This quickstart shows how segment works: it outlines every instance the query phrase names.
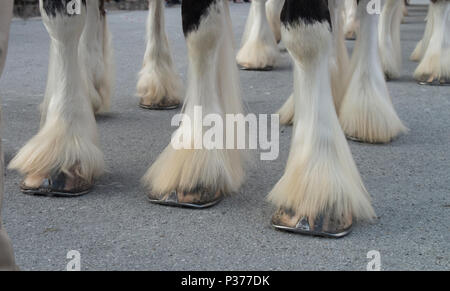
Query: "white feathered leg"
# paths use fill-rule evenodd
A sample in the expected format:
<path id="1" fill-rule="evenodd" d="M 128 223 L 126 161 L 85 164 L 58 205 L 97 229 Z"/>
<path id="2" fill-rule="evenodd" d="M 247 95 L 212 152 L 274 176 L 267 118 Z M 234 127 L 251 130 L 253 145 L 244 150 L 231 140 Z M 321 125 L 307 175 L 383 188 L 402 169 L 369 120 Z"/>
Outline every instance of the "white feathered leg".
<path id="1" fill-rule="evenodd" d="M 218 91 L 220 100 L 226 114 L 241 114 L 244 112 L 241 93 L 241 87 L 239 73 L 238 69 L 234 61 L 234 54 L 235 48 L 234 37 L 232 27 L 232 22 L 229 8 L 229 4 L 227 1 L 223 1 L 224 9 L 224 23 L 226 24 L 223 28 L 223 35 L 219 49 L 217 59 L 217 70 L 216 75 L 217 73 Z M 245 155 L 242 151 L 240 155 Z"/>
<path id="2" fill-rule="evenodd" d="M 386 75 L 387 79 L 395 79 L 400 77 L 402 66 L 402 54 L 400 36 L 400 27 L 403 16 L 403 12 L 404 2 L 401 0 L 387 0 L 383 8 L 379 25 L 379 40 L 380 56 L 385 75 Z"/>
<path id="3" fill-rule="evenodd" d="M 266 70 L 271 69 L 275 66 L 279 56 L 279 52 L 274 35 L 270 28 L 267 18 L 265 5 L 267 0 L 254 0 L 251 5 L 246 31 L 244 32 L 242 48 L 239 51 L 236 58 L 237 62 L 243 69 L 258 70 Z"/>
<path id="4" fill-rule="evenodd" d="M 340 108 L 339 116 L 341 125 L 347 136 L 364 142 L 375 143 L 385 143 L 389 142 L 402 133 L 406 132 L 406 128 L 398 117 L 391 100 L 380 61 L 378 45 L 378 26 L 379 16 L 375 14 L 369 14 L 365 8 L 370 0 L 361 0 L 358 9 L 358 16 L 360 19 L 360 31 L 351 62 L 351 71 L 352 76 L 346 93 Z"/>
<path id="5" fill-rule="evenodd" d="M 295 116 L 292 143 L 288 161 L 284 174 L 269 195 L 269 200 L 278 207 L 294 214 L 295 220 L 292 225 L 297 225 L 298 218 L 305 217 L 309 220 L 310 226 L 315 225 L 314 221 L 320 217 L 329 222 L 345 221 L 349 223 L 352 219 L 372 219 L 374 215 L 369 196 L 364 186 L 350 152 L 349 147 L 338 121 L 332 98 L 329 67 L 330 50 L 332 46 L 332 40 L 329 24 L 325 21 L 312 23 L 297 22 L 288 27 L 282 26 L 282 37 L 285 44 L 294 61 L 296 70 L 294 84 Z"/>
<path id="6" fill-rule="evenodd" d="M 270 26 L 275 36 L 275 39 L 278 44 L 281 40 L 281 22 L 280 18 L 283 7 L 285 0 L 268 0 L 266 4 L 266 8 L 267 16 L 269 23 Z"/>
<path id="7" fill-rule="evenodd" d="M 101 113 L 108 112 L 110 108 L 110 102 L 114 78 L 114 70 L 113 57 L 110 32 L 109 32 L 105 13 L 98 0 L 90 0 L 86 2 L 87 10 L 86 25 L 80 40 L 79 51 L 80 61 L 82 72 L 87 81 L 88 95 L 92 103 L 93 109 L 95 113 Z"/>
<path id="8" fill-rule="evenodd" d="M 253 5 L 251 5 L 249 11 L 249 13 L 247 17 L 246 23 L 242 37 L 241 42 L 241 46 L 243 46 L 247 41 L 249 37 L 253 27 L 255 19 L 255 10 Z"/>
<path id="9" fill-rule="evenodd" d="M 139 74 L 139 80 L 137 84 L 137 95 L 141 98 L 140 103 L 142 107 L 150 109 L 172 109 L 178 107 L 181 101 L 182 91 L 182 83 L 180 78 L 176 72 L 174 67 L 167 36 L 165 31 L 164 0 L 149 0 L 149 12 L 147 24 L 147 46 L 143 63 L 143 67 Z"/>
<path id="10" fill-rule="evenodd" d="M 440 66 L 441 64 L 440 71 L 440 80 L 441 82 L 445 82 L 446 86 L 450 84 L 450 2 L 448 1 L 447 1 L 445 24 L 443 28 L 444 32 L 443 31 L 444 36 L 442 48 Z"/>
<path id="11" fill-rule="evenodd" d="M 339 112 L 340 105 L 345 94 L 349 80 L 349 66 L 350 64 L 348 52 L 344 40 L 344 33 L 343 29 L 344 21 L 344 3 L 340 0 L 328 0 L 333 30 L 332 36 L 333 38 L 333 49 L 331 50 L 330 65 L 331 83 L 333 99 L 335 104 L 336 112 Z M 280 124 L 285 125 L 292 125 L 294 118 L 294 97 L 292 94 L 277 112 L 280 116 Z"/>
<path id="12" fill-rule="evenodd" d="M 446 84 L 450 84 L 450 5 L 450 1 L 447 1 L 438 1 L 434 4 L 436 10 L 434 17 L 433 32 L 427 49 L 422 60 L 421 61 L 414 74 L 414 78 L 421 83 L 426 84 L 432 84 L 435 82 Z"/>
<path id="13" fill-rule="evenodd" d="M 356 32 L 358 29 L 359 24 L 357 20 L 356 13 L 357 15 L 357 4 L 356 0 L 344 0 L 345 6 L 345 22 L 344 31 L 346 39 L 351 40 L 355 39 L 356 37 Z"/>
<path id="14" fill-rule="evenodd" d="M 419 42 L 416 47 L 411 56 L 410 55 L 410 60 L 417 62 L 421 61 L 427 49 L 433 32 L 434 16 L 436 12 L 436 6 L 432 1 L 429 6 L 427 15 L 426 20 L 426 26 L 423 37 Z"/>
<path id="15" fill-rule="evenodd" d="M 344 4 L 342 0 L 329 0 L 328 3 L 331 17 L 333 45 L 331 52 L 330 64 L 331 84 L 333 98 L 336 110 L 338 112 L 347 88 L 349 80 L 349 73 L 350 61 L 344 37 L 344 20 L 343 16 Z"/>
<path id="16" fill-rule="evenodd" d="M 233 45 L 229 22 L 226 18 L 228 14 L 224 10 L 229 6 L 221 0 L 212 3 L 196 28 L 186 32 L 186 38 L 190 62 L 187 91 L 184 107 L 184 115 L 180 126 L 174 134 L 172 142 L 157 159 L 142 179 L 143 183 L 149 190 L 152 196 L 161 198 L 175 190 L 179 193 L 189 193 L 191 197 L 203 192 L 224 194 L 236 192 L 240 187 L 244 179 L 242 151 L 216 148 L 208 149 L 201 143 L 202 137 L 205 132 L 201 119 L 195 115 L 196 110 L 201 109 L 203 117 L 213 113 L 220 115 L 223 119 L 227 113 L 242 113 L 242 104 L 240 98 L 239 82 L 237 68 L 234 61 Z M 175 148 L 174 141 L 180 139 L 190 148 Z M 193 1 L 183 0 L 183 8 L 188 7 Z"/>
<path id="17" fill-rule="evenodd" d="M 87 93 L 86 83 L 81 73 L 78 54 L 78 46 L 85 23 L 86 15 L 86 9 L 83 5 L 80 15 L 67 15 L 65 9 L 52 11 L 52 6 L 43 7 L 43 0 L 41 0 L 40 4 L 43 21 L 50 35 L 53 49 L 53 75 L 48 77 L 48 82 L 54 82 L 46 87 L 52 87 L 52 95 L 48 105 L 47 116 L 41 129 L 18 153 L 11 162 L 9 167 L 18 171 L 27 177 L 24 183 L 28 186 L 39 186 L 43 179 L 59 173 L 64 173 L 70 176 L 76 176 L 90 183 L 103 172 L 104 166 L 103 155 L 98 146 L 97 139 L 97 131 L 92 106 Z"/>

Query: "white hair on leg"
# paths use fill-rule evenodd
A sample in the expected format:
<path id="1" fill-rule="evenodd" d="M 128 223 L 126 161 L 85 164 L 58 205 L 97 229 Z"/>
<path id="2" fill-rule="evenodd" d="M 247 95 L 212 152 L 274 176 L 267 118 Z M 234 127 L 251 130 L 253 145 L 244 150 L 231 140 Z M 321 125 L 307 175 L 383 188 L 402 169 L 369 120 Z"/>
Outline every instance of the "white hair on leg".
<path id="1" fill-rule="evenodd" d="M 91 0 L 86 2 L 87 8 L 86 25 L 80 40 L 79 51 L 81 70 L 87 81 L 88 95 L 92 103 L 93 109 L 95 113 L 101 113 L 108 112 L 110 107 L 110 98 L 111 98 L 114 74 L 114 67 L 112 53 L 111 37 L 108 29 L 106 17 L 104 11 L 100 11 L 99 0 Z"/>
<path id="2" fill-rule="evenodd" d="M 279 208 L 292 209 L 299 217 L 306 216 L 313 219 L 321 215 L 330 215 L 330 219 L 339 220 L 343 217 L 352 217 L 360 220 L 373 218 L 375 214 L 370 202 L 370 198 L 365 188 L 353 159 L 347 142 L 338 121 L 332 98 L 329 68 L 330 49 L 333 45 L 328 23 L 324 22 L 317 22 L 313 24 L 300 22 L 288 27 L 282 26 L 282 37 L 285 44 L 294 61 L 297 70 L 294 82 L 295 116 L 292 144 L 286 168 L 284 174 L 269 195 L 268 199 Z"/>
<path id="3" fill-rule="evenodd" d="M 414 74 L 414 78 L 419 81 L 429 81 L 445 79 L 448 81 L 450 78 L 450 31 L 449 27 L 450 21 L 450 2 L 446 1 L 437 1 L 434 5 L 436 10 L 434 14 L 433 29 L 429 44 L 421 61 Z"/>
<path id="4" fill-rule="evenodd" d="M 275 66 L 279 56 L 279 52 L 274 34 L 271 30 L 267 19 L 265 6 L 266 0 L 253 0 L 251 6 L 249 16 L 247 21 L 248 35 L 247 33 L 247 28 L 243 38 L 245 41 L 238 53 L 236 59 L 238 64 L 247 69 L 263 69 Z"/>
<path id="5" fill-rule="evenodd" d="M 380 56 L 384 72 L 388 79 L 395 79 L 400 77 L 402 66 L 402 54 L 400 36 L 400 27 L 403 14 L 403 10 L 404 2 L 400 0 L 387 0 L 382 11 L 379 26 L 379 40 Z"/>
<path id="6" fill-rule="evenodd" d="M 281 20 L 280 18 L 283 7 L 285 0 L 268 0 L 266 4 L 266 9 L 268 21 L 271 28 L 275 36 L 275 39 L 278 44 L 281 40 Z"/>
<path id="7" fill-rule="evenodd" d="M 328 0 L 332 26 L 332 32 L 333 44 L 331 52 L 330 65 L 331 83 L 332 93 L 336 110 L 338 112 L 349 81 L 349 71 L 350 61 L 344 37 L 344 18 L 343 16 L 344 4 L 342 0 Z"/>
<path id="8" fill-rule="evenodd" d="M 226 25 L 228 26 L 226 29 L 228 32 L 231 39 L 232 49 L 233 54 L 234 54 L 234 50 L 238 48 L 237 47 L 235 39 L 233 33 L 233 28 L 232 24 L 230 8 L 229 7 L 229 3 L 226 1 L 224 1 L 225 19 Z M 236 72 L 238 72 L 237 70 Z"/>
<path id="9" fill-rule="evenodd" d="M 244 112 L 241 93 L 241 87 L 239 73 L 238 69 L 234 60 L 234 37 L 232 29 L 232 24 L 228 1 L 222 1 L 224 6 L 224 16 L 223 35 L 219 49 L 217 59 L 217 68 L 220 68 L 217 72 L 218 92 L 221 103 L 226 114 L 241 114 Z"/>
<path id="10" fill-rule="evenodd" d="M 292 125 L 294 120 L 295 111 L 294 104 L 294 96 L 295 95 L 291 94 L 286 101 L 278 111 L 280 123 L 282 125 Z M 296 70 L 294 66 L 294 75 Z"/>
<path id="11" fill-rule="evenodd" d="M 345 44 L 343 27 L 344 17 L 343 10 L 344 8 L 342 0 L 328 0 L 333 30 L 332 36 L 333 40 L 333 47 L 331 51 L 330 63 L 331 85 L 333 98 L 336 110 L 336 112 L 339 112 L 340 105 L 345 94 L 349 80 L 349 64 L 350 64 L 348 52 Z M 285 125 L 292 125 L 294 118 L 294 96 L 291 95 L 276 114 L 280 114 L 280 124 Z M 297 72 L 294 66 L 294 74 Z"/>
<path id="12" fill-rule="evenodd" d="M 241 41 L 241 47 L 247 42 L 251 32 L 254 25 L 255 17 L 255 6 L 251 4 L 247 18 L 244 30 Z"/>
<path id="13" fill-rule="evenodd" d="M 224 121 L 227 114 L 231 114 L 235 115 L 244 113 L 244 106 L 242 100 L 239 72 L 235 62 L 234 43 L 234 39 L 228 1 L 222 0 L 224 12 L 222 31 L 223 36 L 220 43 L 216 63 L 216 72 L 218 88 L 219 104 L 221 105 L 223 113 L 222 117 Z M 230 149 L 222 150 L 223 161 L 219 160 L 216 166 L 224 167 L 226 170 L 224 176 L 229 177 L 225 180 L 227 184 L 219 188 L 225 189 L 224 194 L 237 192 L 243 183 L 246 177 L 243 163 L 249 159 L 246 150 L 237 150 L 237 140 L 238 136 L 236 132 L 234 136 L 226 135 L 224 139 L 226 143 L 228 138 L 233 138 L 235 142 L 235 149 Z M 228 129 L 224 125 L 224 130 Z"/>
<path id="14" fill-rule="evenodd" d="M 355 39 L 356 37 L 356 32 L 358 28 L 359 24 L 357 20 L 356 13 L 357 15 L 357 4 L 356 0 L 344 0 L 345 8 L 345 19 L 344 32 L 346 39 Z"/>
<path id="15" fill-rule="evenodd" d="M 420 62 L 422 59 L 427 49 L 433 32 L 434 16 L 436 12 L 436 8 L 435 4 L 431 2 L 429 6 L 427 15 L 426 20 L 426 26 L 423 37 L 419 42 L 410 57 L 410 61 Z"/>
<path id="16" fill-rule="evenodd" d="M 388 90 L 379 55 L 378 42 L 378 36 L 377 32 L 379 16 L 375 14 L 370 14 L 366 11 L 366 7 L 369 0 L 361 0 L 358 9 L 358 16 L 361 18 L 360 23 L 360 30 L 352 58 L 351 63 L 351 68 L 352 76 L 346 93 L 340 108 L 339 115 L 340 122 L 343 129 L 347 136 L 366 142 L 373 143 L 385 143 L 389 142 L 399 135 L 406 132 L 407 130 L 397 115 L 392 103 Z"/>
<path id="17" fill-rule="evenodd" d="M 141 99 L 141 104 L 146 105 L 171 105 L 180 103 L 182 94 L 182 82 L 174 67 L 168 40 L 165 29 L 164 4 L 164 0 L 149 0 L 149 12 L 147 24 L 147 46 L 143 63 L 143 67 L 139 73 L 139 80 L 137 84 L 137 94 Z"/>
<path id="18" fill-rule="evenodd" d="M 204 188 L 214 191 L 220 191 L 224 194 L 236 192 L 244 181 L 245 173 L 242 162 L 242 152 L 238 150 L 194 148 L 194 139 L 199 139 L 205 131 L 201 121 L 194 117 L 195 107 L 201 106 L 204 116 L 213 113 L 218 114 L 224 119 L 226 113 L 242 113 L 238 79 L 238 73 L 235 65 L 230 31 L 226 14 L 224 10 L 227 6 L 221 1 L 216 1 L 209 9 L 207 14 L 203 17 L 197 29 L 189 32 L 186 37 L 190 61 L 187 94 L 183 111 L 184 117 L 180 126 L 174 134 L 186 138 L 190 137 L 189 142 L 193 149 L 175 149 L 172 143 L 167 147 L 150 168 L 142 179 L 143 184 L 155 195 L 162 195 L 174 190 L 187 191 Z M 219 70 L 219 64 L 223 65 Z"/>
<path id="19" fill-rule="evenodd" d="M 55 60 L 58 54 L 55 47 L 51 40 L 49 51 L 49 61 L 46 87 L 44 96 L 43 101 L 40 105 L 40 110 L 41 114 L 40 125 L 41 129 L 45 123 L 47 116 L 48 105 L 54 94 L 56 82 L 53 78 L 56 77 L 56 67 L 57 65 Z"/>
<path id="20" fill-rule="evenodd" d="M 111 97 L 114 85 L 115 71 L 114 54 L 113 50 L 111 33 L 110 33 L 106 16 L 105 14 L 102 20 L 103 20 L 103 62 L 104 66 L 103 77 L 99 78 L 99 91 L 102 98 L 102 106 L 98 111 L 98 113 L 106 112 L 110 110 Z"/>
<path id="21" fill-rule="evenodd" d="M 97 130 L 91 103 L 87 94 L 86 82 L 82 76 L 79 63 L 78 50 L 79 41 L 85 24 L 86 10 L 82 9 L 81 15 L 69 16 L 58 12 L 54 15 L 47 15 L 41 0 L 40 4 L 43 21 L 51 37 L 52 45 L 54 49 L 54 76 L 49 76 L 48 81 L 54 83 L 47 86 L 53 88 L 52 95 L 47 108 L 47 116 L 44 124 L 40 130 L 18 153 L 10 163 L 9 168 L 17 170 L 24 175 L 45 177 L 55 173 L 63 172 L 69 175 L 75 174 L 87 181 L 91 181 L 102 173 L 104 168 L 103 154 L 98 146 Z"/>
<path id="22" fill-rule="evenodd" d="M 441 63 L 440 61 L 441 66 L 440 77 L 445 79 L 447 81 L 447 85 L 450 80 L 450 3 L 448 2 L 447 1 L 446 14 L 444 29 L 444 37 L 441 56 Z"/>
<path id="23" fill-rule="evenodd" d="M 111 39 L 105 15 L 99 9 L 99 0 L 86 1 L 87 9 L 86 23 L 80 41 L 78 53 L 79 53 L 80 66 L 86 85 L 93 109 L 95 113 L 101 113 L 108 112 L 110 107 L 110 101 L 114 79 L 114 66 Z M 41 128 L 46 120 L 48 106 L 53 94 L 55 81 L 52 79 L 55 75 L 55 55 L 59 53 L 55 51 L 55 47 L 51 43 L 50 48 L 47 85 L 43 101 L 40 107 L 41 111 Z"/>

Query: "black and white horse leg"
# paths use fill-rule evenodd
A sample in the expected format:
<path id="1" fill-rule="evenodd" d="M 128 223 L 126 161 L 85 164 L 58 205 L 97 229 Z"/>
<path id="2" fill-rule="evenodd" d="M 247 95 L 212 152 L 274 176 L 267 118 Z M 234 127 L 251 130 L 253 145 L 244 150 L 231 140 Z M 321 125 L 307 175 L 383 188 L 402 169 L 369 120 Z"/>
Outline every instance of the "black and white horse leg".
<path id="1" fill-rule="evenodd" d="M 164 11 L 164 0 L 149 0 L 149 13 L 147 23 L 147 46 L 143 63 L 143 67 L 139 74 L 139 80 L 137 86 L 137 94 L 140 98 L 140 106 L 147 109 L 173 109 L 178 107 L 181 101 L 182 89 L 181 81 L 178 75 L 175 71 L 167 37 L 165 30 Z"/>
<path id="2" fill-rule="evenodd" d="M 442 85 L 450 85 L 450 1 L 446 0 L 432 0 L 431 6 L 434 6 L 433 24 L 431 37 L 427 48 L 421 61 L 414 74 L 414 78 L 421 84 L 427 84 L 431 85 L 435 84 Z"/>
<path id="3" fill-rule="evenodd" d="M 344 24 L 345 20 L 344 16 L 344 2 L 341 0 L 329 0 L 328 3 L 332 27 L 332 45 L 330 61 L 330 65 L 331 85 L 333 98 L 336 110 L 338 112 L 349 81 L 349 67 L 350 63 L 347 48 L 345 44 L 344 29 Z M 277 112 L 280 116 L 280 124 L 285 125 L 292 125 L 294 118 L 294 96 L 290 95 L 286 102 L 283 105 Z"/>
<path id="4" fill-rule="evenodd" d="M 251 70 L 271 70 L 276 64 L 279 54 L 279 50 L 275 38 L 275 36 L 271 29 L 267 18 L 266 9 L 266 0 L 254 0 L 251 4 L 250 10 L 242 40 L 242 46 L 237 55 L 236 60 L 242 69 Z"/>
<path id="5" fill-rule="evenodd" d="M 182 0 L 183 26 L 188 48 L 189 62 L 189 71 L 187 92 L 181 124 L 173 136 L 171 143 L 158 158 L 143 178 L 143 183 L 149 191 L 149 199 L 153 202 L 166 205 L 173 205 L 200 208 L 208 207 L 217 203 L 223 195 L 237 191 L 243 182 L 244 176 L 241 151 L 206 146 L 202 141 L 202 137 L 205 132 L 201 116 L 214 114 L 224 120 L 226 113 L 242 113 L 242 108 L 238 80 L 238 75 L 234 60 L 232 35 L 227 12 L 228 6 L 227 0 Z"/>
<path id="6" fill-rule="evenodd" d="M 387 143 L 391 141 L 407 130 L 398 116 L 392 103 L 388 90 L 383 69 L 381 64 L 378 45 L 378 33 L 379 15 L 369 13 L 366 8 L 371 0 L 360 0 L 358 7 L 358 16 L 360 23 L 360 29 L 351 62 L 351 77 L 350 82 L 340 108 L 339 115 L 341 126 L 348 137 L 362 142 L 375 143 Z"/>
<path id="7" fill-rule="evenodd" d="M 90 0 L 86 2 L 87 8 L 86 25 L 80 40 L 79 51 L 81 70 L 87 81 L 88 91 L 88 95 L 92 103 L 93 109 L 95 113 L 103 113 L 109 111 L 114 77 L 114 68 L 112 52 L 111 38 L 106 19 L 106 13 L 104 9 L 104 0 Z"/>
<path id="8" fill-rule="evenodd" d="M 354 219 L 372 219 L 374 215 L 369 196 L 364 186 L 339 123 L 332 98 L 329 66 L 332 44 L 332 37 L 330 27 L 330 16 L 326 0 L 286 0 L 282 15 L 282 38 L 294 62 L 295 77 L 294 84 L 295 119 L 290 154 L 284 174 L 269 195 L 269 200 L 279 209 L 272 219 L 273 225 L 278 229 L 304 234 L 332 237 L 341 237 L 349 233 Z"/>
<path id="9" fill-rule="evenodd" d="M 48 78 L 47 88 L 52 88 L 52 95 L 48 102 L 45 121 L 39 131 L 18 153 L 8 166 L 26 176 L 21 188 L 23 192 L 30 194 L 61 196 L 75 196 L 87 193 L 92 185 L 94 178 L 98 177 L 103 171 L 104 165 L 103 155 L 98 146 L 97 129 L 91 102 L 88 95 L 86 84 L 81 71 L 78 50 L 80 40 L 85 24 L 87 11 L 85 1 L 82 1 L 81 13 L 69 15 L 66 5 L 71 1 L 63 0 L 56 1 L 40 0 L 41 15 L 51 39 L 50 59 L 53 63 Z"/>
<path id="10" fill-rule="evenodd" d="M 8 43 L 10 23 L 11 22 L 14 0 L 5 0 L 0 5 L 0 78 L 3 70 L 6 58 Z M 0 214 L 0 271 L 12 270 L 16 270 L 14 255 L 11 242 L 2 223 L 1 212 Z M 0 213 L 2 209 L 4 186 L 4 161 L 1 140 L 0 138 Z M 0 109 L 0 128 L 2 121 Z"/>

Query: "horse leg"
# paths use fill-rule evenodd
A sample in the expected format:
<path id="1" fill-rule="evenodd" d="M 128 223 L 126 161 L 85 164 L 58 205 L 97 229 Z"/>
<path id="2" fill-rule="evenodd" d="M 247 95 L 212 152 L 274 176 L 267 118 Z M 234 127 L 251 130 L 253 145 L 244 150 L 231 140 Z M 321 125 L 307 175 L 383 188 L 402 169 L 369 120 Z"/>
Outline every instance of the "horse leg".
<path id="1" fill-rule="evenodd" d="M 271 70 L 276 64 L 279 54 L 279 49 L 278 49 L 274 34 L 270 28 L 266 13 L 266 0 L 253 0 L 251 6 L 245 30 L 242 41 L 242 46 L 237 55 L 236 59 L 241 68 L 247 70 Z"/>
<path id="2" fill-rule="evenodd" d="M 86 2 L 87 8 L 86 24 L 82 34 L 79 49 L 80 63 L 83 75 L 87 78 L 88 95 L 92 103 L 93 109 L 95 113 L 101 113 L 109 111 L 110 105 L 110 100 L 112 92 L 112 87 L 114 76 L 114 69 L 112 53 L 111 37 L 108 28 L 106 17 L 106 13 L 104 9 L 104 0 L 90 0 Z"/>
<path id="3" fill-rule="evenodd" d="M 266 4 L 266 8 L 267 16 L 269 23 L 270 26 L 275 36 L 276 41 L 278 44 L 281 40 L 281 22 L 280 18 L 282 9 L 284 5 L 285 0 L 268 0 Z"/>
<path id="4" fill-rule="evenodd" d="M 286 0 L 282 15 L 282 38 L 294 62 L 294 91 L 295 115 L 292 145 L 284 174 L 267 198 L 279 209 L 271 220 L 275 228 L 303 234 L 338 238 L 349 234 L 354 219 L 372 219 L 374 215 L 369 196 L 364 186 L 339 123 L 334 105 L 331 89 L 329 66 L 332 44 L 332 37 L 330 27 L 330 16 L 326 0 Z"/>
<path id="5" fill-rule="evenodd" d="M 340 105 L 345 94 L 349 80 L 349 57 L 344 38 L 344 17 L 343 13 L 344 7 L 342 0 L 329 0 L 328 2 L 330 13 L 332 28 L 333 47 L 331 51 L 330 66 L 331 81 L 332 93 L 336 111 L 339 112 Z M 286 102 L 283 105 L 277 112 L 280 116 L 280 124 L 285 125 L 292 125 L 294 118 L 294 96 L 290 95 Z"/>
<path id="6" fill-rule="evenodd" d="M 403 10 L 404 2 L 396 0 L 387 0 L 383 8 L 380 21 L 379 30 L 379 44 L 381 61 L 385 75 L 388 79 L 395 79 L 400 77 L 402 66 L 402 54 L 400 36 L 400 27 L 403 16 Z"/>
<path id="7" fill-rule="evenodd" d="M 341 0 L 329 0 L 328 3 L 330 14 L 332 29 L 332 44 L 330 64 L 331 84 L 333 98 L 336 110 L 338 113 L 349 81 L 349 74 L 350 60 L 345 42 L 344 29 L 344 2 Z"/>
<path id="8" fill-rule="evenodd" d="M 213 114 L 223 121 L 226 114 L 237 114 L 242 113 L 242 106 L 240 94 L 238 73 L 234 60 L 232 35 L 230 22 L 226 0 L 182 0 L 183 28 L 187 43 L 190 64 L 189 71 L 187 92 L 181 124 L 173 136 L 171 143 L 158 158 L 143 178 L 143 183 L 149 191 L 149 198 L 153 203 L 199 208 L 204 208 L 217 204 L 225 194 L 236 192 L 240 187 L 244 179 L 243 159 L 241 150 L 226 149 L 222 146 L 210 146 L 203 143 L 202 138 L 205 132 L 202 116 Z"/>
<path id="9" fill-rule="evenodd" d="M 165 29 L 163 0 L 149 0 L 149 12 L 147 24 L 147 46 L 143 63 L 143 67 L 139 74 L 139 80 L 137 86 L 137 95 L 141 98 L 140 103 L 141 107 L 147 109 L 174 109 L 178 107 L 181 101 L 182 87 L 181 81 L 174 68 L 169 45 Z"/>
<path id="10" fill-rule="evenodd" d="M 435 13 L 433 19 L 433 30 L 430 41 L 425 53 L 414 74 L 414 78 L 421 84 L 432 85 L 436 84 L 441 85 L 450 85 L 450 5 L 450 1 L 444 0 L 433 0 L 431 5 L 435 6 Z"/>
<path id="11" fill-rule="evenodd" d="M 436 10 L 436 6 L 432 1 L 429 6 L 428 11 L 426 18 L 426 26 L 423 37 L 422 38 L 417 45 L 410 57 L 410 60 L 417 62 L 421 61 L 427 49 L 433 32 L 434 16 L 437 11 Z"/>
<path id="12" fill-rule="evenodd" d="M 356 33 L 358 29 L 358 25 L 359 25 L 356 17 L 357 9 L 357 1 L 355 0 L 344 0 L 345 2 L 345 25 L 344 30 L 346 39 L 350 40 L 354 40 L 356 37 Z"/>
<path id="13" fill-rule="evenodd" d="M 97 129 L 94 114 L 84 78 L 81 71 L 78 50 L 80 40 L 85 24 L 87 11 L 85 1 L 81 2 L 81 13 L 71 15 L 67 7 L 68 0 L 51 1 L 47 0 L 40 0 L 41 15 L 51 39 L 50 59 L 52 63 L 47 88 L 52 88 L 45 119 L 39 132 L 20 150 L 8 166 L 26 176 L 21 188 L 24 193 L 31 194 L 54 196 L 77 196 L 88 193 L 91 188 L 94 179 L 102 174 L 104 167 L 103 155 L 98 146 Z"/>
<path id="14" fill-rule="evenodd" d="M 360 19 L 360 30 L 351 61 L 351 79 L 340 108 L 339 115 L 341 126 L 348 137 L 362 142 L 375 143 L 388 143 L 407 130 L 398 116 L 391 101 L 379 55 L 378 40 L 378 26 L 379 15 L 369 13 L 366 8 L 370 0 L 360 0 L 358 7 L 358 16 Z"/>

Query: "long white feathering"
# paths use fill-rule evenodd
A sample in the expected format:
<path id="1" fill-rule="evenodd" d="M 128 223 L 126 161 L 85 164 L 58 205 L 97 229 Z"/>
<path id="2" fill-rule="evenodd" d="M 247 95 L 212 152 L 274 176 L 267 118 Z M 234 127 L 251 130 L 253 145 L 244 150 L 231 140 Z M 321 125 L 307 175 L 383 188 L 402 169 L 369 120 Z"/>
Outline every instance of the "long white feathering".
<path id="1" fill-rule="evenodd" d="M 339 119 L 342 127 L 347 136 L 366 142 L 373 143 L 385 143 L 389 142 L 407 130 L 398 116 L 392 103 L 388 90 L 379 55 L 378 42 L 378 26 L 379 16 L 375 14 L 369 14 L 365 8 L 370 0 L 361 0 L 358 9 L 358 16 L 360 19 L 360 29 L 351 62 L 351 78 L 348 88 L 341 105 L 339 113 Z"/>
<path id="2" fill-rule="evenodd" d="M 299 216 L 306 216 L 313 219 L 321 215 L 330 215 L 330 219 L 339 219 L 346 217 L 371 220 L 375 215 L 368 195 L 352 157 L 345 137 L 339 124 L 332 97 L 329 67 L 330 52 L 332 45 L 332 38 L 329 26 L 327 22 L 310 24 L 300 22 L 287 28 L 282 26 L 282 38 L 294 61 L 296 71 L 294 75 L 294 90 L 295 116 L 292 143 L 287 165 L 284 174 L 269 195 L 268 199 L 277 207 L 291 209 Z"/>
<path id="3" fill-rule="evenodd" d="M 196 106 L 200 106 L 204 117 L 212 112 L 223 116 L 228 113 L 242 113 L 242 105 L 237 68 L 234 61 L 232 35 L 229 16 L 227 4 L 221 1 L 217 1 L 210 7 L 206 16 L 202 18 L 200 25 L 196 30 L 189 32 L 186 38 L 188 48 L 190 64 L 186 97 L 183 112 L 185 116 L 180 126 L 174 134 L 176 136 L 191 137 L 191 143 L 192 149 L 175 149 L 171 143 L 167 147 L 150 168 L 142 179 L 143 184 L 155 195 L 162 195 L 175 189 L 188 191 L 201 187 L 214 191 L 220 191 L 225 194 L 237 192 L 244 180 L 245 176 L 243 165 L 243 153 L 239 150 L 215 149 L 194 149 L 194 139 L 205 132 L 200 121 L 196 122 L 194 115 Z"/>
<path id="4" fill-rule="evenodd" d="M 238 64 L 248 69 L 264 69 L 268 67 L 273 67 L 275 66 L 280 54 L 277 45 L 274 34 L 269 25 L 266 14 L 266 8 L 265 4 L 267 0 L 254 0 L 251 5 L 246 27 L 243 37 L 243 41 L 242 46 L 237 55 L 236 59 Z"/>
<path id="5" fill-rule="evenodd" d="M 104 167 L 103 155 L 98 146 L 97 128 L 91 102 L 89 98 L 86 83 L 81 73 L 78 54 L 78 46 L 85 23 L 86 15 L 85 9 L 77 18 L 58 14 L 49 18 L 43 9 L 41 0 L 41 13 L 43 17 L 43 21 L 51 37 L 52 68 L 48 80 L 47 88 L 52 88 L 52 95 L 48 103 L 46 118 L 40 130 L 17 154 L 10 163 L 9 168 L 17 170 L 24 175 L 37 176 L 47 176 L 53 173 L 62 172 L 69 174 L 76 174 L 89 182 L 103 173 Z"/>
<path id="6" fill-rule="evenodd" d="M 141 99 L 141 104 L 146 105 L 175 104 L 180 103 L 182 94 L 182 83 L 180 78 L 176 72 L 174 67 L 169 44 L 165 29 L 164 6 L 164 0 L 149 0 L 149 13 L 147 23 L 147 46 L 144 57 L 143 66 L 139 74 L 139 79 L 137 85 L 137 94 Z"/>
<path id="7" fill-rule="evenodd" d="M 379 42 L 380 56 L 384 72 L 388 79 L 395 79 L 401 77 L 402 61 L 402 53 L 400 37 L 400 27 L 403 16 L 404 1 L 394 0 L 387 0 L 382 11 L 379 26 Z"/>
<path id="8" fill-rule="evenodd" d="M 422 59 L 414 73 L 414 78 L 419 81 L 430 81 L 435 80 L 447 82 L 450 78 L 450 31 L 449 27 L 450 21 L 450 1 L 439 1 L 434 4 L 433 25 L 433 29 L 429 43 Z"/>

